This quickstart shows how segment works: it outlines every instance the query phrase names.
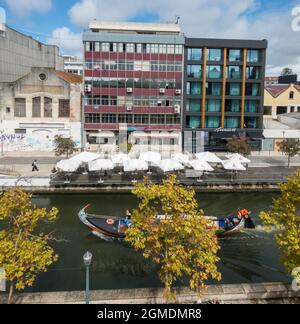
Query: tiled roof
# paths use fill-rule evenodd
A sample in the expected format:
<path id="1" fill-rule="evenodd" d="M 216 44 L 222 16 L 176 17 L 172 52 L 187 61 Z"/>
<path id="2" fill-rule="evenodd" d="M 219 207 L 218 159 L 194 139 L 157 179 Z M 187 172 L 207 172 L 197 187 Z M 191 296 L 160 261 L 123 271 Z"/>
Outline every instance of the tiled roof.
<path id="1" fill-rule="evenodd" d="M 77 83 L 81 83 L 83 79 L 82 76 L 73 74 L 72 73 L 68 73 L 63 71 L 55 71 L 56 75 L 67 82 L 70 83 L 76 84 Z"/>
<path id="2" fill-rule="evenodd" d="M 291 86 L 289 85 L 274 85 L 270 86 L 266 86 L 265 89 L 275 98 L 277 97 L 284 92 Z"/>

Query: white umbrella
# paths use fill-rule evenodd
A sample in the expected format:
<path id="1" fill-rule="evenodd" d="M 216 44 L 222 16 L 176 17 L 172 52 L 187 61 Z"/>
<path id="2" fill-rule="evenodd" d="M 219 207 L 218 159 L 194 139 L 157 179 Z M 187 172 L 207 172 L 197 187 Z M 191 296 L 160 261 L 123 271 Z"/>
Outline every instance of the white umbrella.
<path id="1" fill-rule="evenodd" d="M 87 163 L 96 159 L 100 158 L 100 155 L 98 154 L 93 153 L 89 152 L 83 152 L 71 158 L 70 159 L 70 160 L 79 161 L 81 163 Z"/>
<path id="2" fill-rule="evenodd" d="M 201 152 L 203 153 L 199 153 L 195 154 L 196 158 L 199 160 L 200 160 L 211 163 L 222 163 L 222 160 L 216 156 L 216 154 L 209 152 Z"/>
<path id="3" fill-rule="evenodd" d="M 98 171 L 102 171 L 113 170 L 114 169 L 114 165 L 112 161 L 109 159 L 96 159 L 98 160 L 90 161 L 88 164 L 89 171 L 94 171 L 94 172 Z"/>
<path id="4" fill-rule="evenodd" d="M 201 160 L 194 160 L 189 162 L 189 166 L 193 168 L 194 170 L 199 171 L 206 171 L 211 172 L 215 170 L 206 162 Z"/>
<path id="5" fill-rule="evenodd" d="M 130 160 L 130 158 L 127 154 L 121 153 L 117 153 L 119 154 L 113 155 L 112 154 L 111 159 L 114 164 L 124 164 L 126 162 Z"/>
<path id="6" fill-rule="evenodd" d="M 80 161 L 69 159 L 65 160 L 63 160 L 59 161 L 56 165 L 57 169 L 64 172 L 75 172 L 80 167 L 81 163 Z"/>
<path id="7" fill-rule="evenodd" d="M 189 156 L 186 154 L 181 153 L 177 153 L 173 155 L 172 158 L 174 160 L 182 164 L 187 165 L 188 165 L 189 161 Z"/>
<path id="8" fill-rule="evenodd" d="M 148 164 L 144 161 L 142 161 L 138 159 L 132 159 L 124 162 L 124 172 L 128 172 L 143 171 L 147 171 L 148 169 Z"/>
<path id="9" fill-rule="evenodd" d="M 164 159 L 166 160 L 162 160 L 158 163 L 157 164 L 158 167 L 164 171 L 162 172 L 167 172 L 183 170 L 184 168 L 184 166 L 178 162 L 174 160 L 170 159 Z"/>
<path id="10" fill-rule="evenodd" d="M 242 155 L 237 153 L 233 153 L 235 154 L 228 154 L 227 153 L 226 158 L 231 159 L 236 159 L 240 161 L 242 163 L 249 163 L 252 161 L 248 159 Z"/>
<path id="11" fill-rule="evenodd" d="M 240 161 L 232 159 L 230 159 L 222 162 L 223 167 L 225 170 L 238 171 L 246 171 L 246 168 L 242 165 Z"/>
<path id="12" fill-rule="evenodd" d="M 142 161 L 148 162 L 151 163 L 159 163 L 157 162 L 161 161 L 161 154 L 156 152 L 149 151 L 147 152 L 142 152 L 140 155 L 139 159 Z"/>

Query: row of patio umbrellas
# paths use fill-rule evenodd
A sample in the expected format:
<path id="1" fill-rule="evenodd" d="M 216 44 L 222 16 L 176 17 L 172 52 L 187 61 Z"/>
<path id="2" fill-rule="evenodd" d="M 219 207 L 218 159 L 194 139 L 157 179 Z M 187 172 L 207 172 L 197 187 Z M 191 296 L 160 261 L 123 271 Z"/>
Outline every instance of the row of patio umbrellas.
<path id="1" fill-rule="evenodd" d="M 110 159 L 104 159 L 98 154 L 87 152 L 83 152 L 69 159 L 61 161 L 57 163 L 57 169 L 64 172 L 76 172 L 80 166 L 84 165 L 88 167 L 88 170 L 93 172 L 113 170 L 117 166 L 123 167 L 125 172 L 145 171 L 149 170 L 150 165 L 160 168 L 163 172 L 167 172 L 183 170 L 186 167 L 192 168 L 197 171 L 205 171 L 210 172 L 214 171 L 213 167 L 209 164 L 222 164 L 223 168 L 227 170 L 240 171 L 245 171 L 246 169 L 243 163 L 250 163 L 250 160 L 239 154 L 230 154 L 226 156 L 227 160 L 222 160 L 212 152 L 204 152 L 195 154 L 196 159 L 191 160 L 189 155 L 181 153 L 174 154 L 171 159 L 162 159 L 161 154 L 155 152 L 149 151 L 141 153 L 139 159 L 131 159 L 127 154 L 119 153 L 110 157 Z"/>

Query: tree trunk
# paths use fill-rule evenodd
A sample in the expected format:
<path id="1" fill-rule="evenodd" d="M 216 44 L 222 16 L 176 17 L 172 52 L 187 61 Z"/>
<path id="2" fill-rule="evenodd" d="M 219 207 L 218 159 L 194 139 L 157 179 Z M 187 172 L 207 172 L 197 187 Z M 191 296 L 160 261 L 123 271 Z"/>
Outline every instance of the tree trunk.
<path id="1" fill-rule="evenodd" d="M 8 302 L 6 303 L 11 304 L 12 300 L 13 292 L 14 288 L 14 284 L 12 281 L 10 284 L 9 294 L 8 298 Z"/>

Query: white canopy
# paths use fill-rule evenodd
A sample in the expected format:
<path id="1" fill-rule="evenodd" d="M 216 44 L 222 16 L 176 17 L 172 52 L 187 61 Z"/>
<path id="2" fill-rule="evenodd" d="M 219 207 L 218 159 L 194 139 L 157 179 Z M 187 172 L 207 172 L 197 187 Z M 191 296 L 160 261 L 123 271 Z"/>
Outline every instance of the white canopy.
<path id="1" fill-rule="evenodd" d="M 225 170 L 238 171 L 246 171 L 246 168 L 242 165 L 240 161 L 236 159 L 230 159 L 222 162 L 223 167 Z"/>
<path id="2" fill-rule="evenodd" d="M 199 171 L 206 171 L 211 172 L 215 170 L 206 162 L 201 160 L 194 160 L 189 162 L 189 166 L 193 168 L 194 170 Z"/>
<path id="3" fill-rule="evenodd" d="M 83 152 L 69 159 L 75 161 L 79 161 L 81 163 L 87 163 L 96 159 L 100 158 L 100 155 L 98 154 L 93 153 L 89 152 Z"/>
<path id="4" fill-rule="evenodd" d="M 157 162 L 161 161 L 161 154 L 156 152 L 149 151 L 147 152 L 142 152 L 140 155 L 139 159 L 142 161 L 153 163 L 159 163 Z"/>
<path id="5" fill-rule="evenodd" d="M 185 165 L 187 165 L 189 162 L 189 156 L 186 154 L 181 153 L 177 153 L 173 155 L 172 158 L 173 160 Z"/>
<path id="6" fill-rule="evenodd" d="M 252 161 L 248 159 L 242 155 L 237 153 L 233 153 L 235 154 L 228 154 L 227 153 L 226 158 L 231 159 L 236 159 L 240 161 L 242 163 L 249 163 Z"/>
<path id="7" fill-rule="evenodd" d="M 222 163 L 222 160 L 216 156 L 216 154 L 209 152 L 201 152 L 203 153 L 199 153 L 195 154 L 196 158 L 199 160 L 200 160 L 211 163 Z"/>
<path id="8" fill-rule="evenodd" d="M 166 160 L 162 160 L 158 163 L 157 164 L 158 167 L 164 171 L 162 172 L 167 172 L 183 170 L 184 168 L 184 166 L 178 162 L 174 160 L 170 159 L 164 159 Z"/>
<path id="9" fill-rule="evenodd" d="M 117 153 L 119 154 L 113 155 L 112 154 L 111 159 L 114 164 L 124 164 L 126 162 L 130 160 L 130 158 L 127 154 L 121 153 Z"/>
<path id="10" fill-rule="evenodd" d="M 89 171 L 103 171 L 112 170 L 114 169 L 114 165 L 112 161 L 109 159 L 96 159 L 98 160 L 90 161 L 88 164 Z"/>
<path id="11" fill-rule="evenodd" d="M 143 171 L 147 171 L 148 169 L 148 164 L 144 161 L 137 159 L 132 159 L 124 162 L 124 172 L 128 172 Z"/>
<path id="12" fill-rule="evenodd" d="M 56 165 L 56 167 L 59 171 L 66 172 L 73 172 L 77 171 L 81 164 L 81 162 L 77 160 L 67 159 L 68 160 L 63 160 L 59 161 Z"/>

